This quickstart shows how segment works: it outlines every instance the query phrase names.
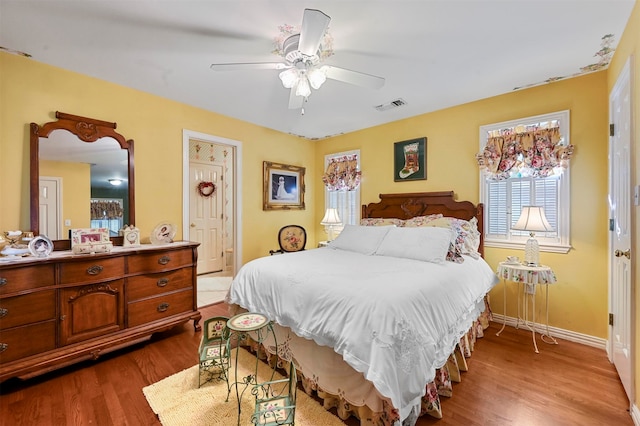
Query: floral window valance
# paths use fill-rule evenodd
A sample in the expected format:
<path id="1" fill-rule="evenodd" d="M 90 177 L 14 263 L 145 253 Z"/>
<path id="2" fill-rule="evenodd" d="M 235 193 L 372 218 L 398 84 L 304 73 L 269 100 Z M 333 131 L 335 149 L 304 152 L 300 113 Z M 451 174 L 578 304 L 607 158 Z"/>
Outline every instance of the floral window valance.
<path id="1" fill-rule="evenodd" d="M 563 138 L 558 127 L 528 129 L 520 132 L 513 129 L 507 129 L 490 132 L 484 150 L 476 155 L 479 167 L 486 170 L 489 178 L 498 180 L 513 177 L 523 177 L 527 176 L 540 177 L 550 176 L 560 169 L 566 168 L 573 153 L 573 145 L 562 145 Z"/>
<path id="2" fill-rule="evenodd" d="M 331 158 L 324 175 L 323 174 L 322 180 L 328 191 L 334 191 L 343 190 L 352 191 L 358 188 L 361 178 L 361 171 L 358 170 L 358 163 L 357 154 L 345 155 L 344 156 Z"/>
<path id="3" fill-rule="evenodd" d="M 114 219 L 123 217 L 123 209 L 120 201 L 115 200 L 91 200 L 91 220 L 108 219 Z"/>

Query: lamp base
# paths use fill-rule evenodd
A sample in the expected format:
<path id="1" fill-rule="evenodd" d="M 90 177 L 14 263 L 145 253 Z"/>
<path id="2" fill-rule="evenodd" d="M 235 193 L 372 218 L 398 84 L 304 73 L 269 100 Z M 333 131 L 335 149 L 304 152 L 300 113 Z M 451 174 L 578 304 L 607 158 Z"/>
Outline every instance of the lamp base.
<path id="1" fill-rule="evenodd" d="M 535 238 L 532 237 L 527 240 L 525 247 L 524 265 L 528 266 L 539 266 L 539 244 Z"/>

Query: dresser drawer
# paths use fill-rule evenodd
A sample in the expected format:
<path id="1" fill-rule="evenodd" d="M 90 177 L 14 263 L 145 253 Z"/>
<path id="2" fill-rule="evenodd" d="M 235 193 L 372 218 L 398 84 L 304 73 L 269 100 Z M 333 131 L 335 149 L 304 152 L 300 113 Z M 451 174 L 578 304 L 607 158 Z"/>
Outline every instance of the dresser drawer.
<path id="1" fill-rule="evenodd" d="M 54 264 L 48 265 L 41 265 L 18 268 L 6 269 L 0 269 L 0 295 L 13 293 L 35 288 L 54 285 Z"/>
<path id="2" fill-rule="evenodd" d="M 75 262 L 60 263 L 60 284 L 85 284 L 123 277 L 125 261 L 121 256 L 111 258 L 98 258 L 91 260 Z"/>
<path id="3" fill-rule="evenodd" d="M 0 329 L 5 329 L 18 326 L 47 320 L 55 318 L 55 313 L 56 299 L 54 290 L 47 290 L 25 295 L 0 299 Z"/>
<path id="4" fill-rule="evenodd" d="M 192 250 L 189 248 L 179 250 L 165 251 L 161 253 L 156 253 L 140 254 L 128 257 L 128 274 L 147 273 L 151 273 L 169 270 L 191 265 L 193 264 Z"/>
<path id="5" fill-rule="evenodd" d="M 163 293 L 170 292 L 184 288 L 188 288 L 192 287 L 192 278 L 193 268 L 183 268 L 178 270 L 159 273 L 134 276 L 128 278 L 126 286 L 127 300 L 132 301 L 159 295 Z"/>
<path id="6" fill-rule="evenodd" d="M 55 321 L 52 320 L 48 322 L 29 325 L 0 331 L 0 364 L 20 359 L 43 352 L 55 349 L 55 338 L 56 334 L 55 327 Z"/>
<path id="7" fill-rule="evenodd" d="M 181 313 L 193 310 L 193 290 L 189 289 L 144 300 L 128 304 L 128 327 L 133 327 L 155 321 Z"/>

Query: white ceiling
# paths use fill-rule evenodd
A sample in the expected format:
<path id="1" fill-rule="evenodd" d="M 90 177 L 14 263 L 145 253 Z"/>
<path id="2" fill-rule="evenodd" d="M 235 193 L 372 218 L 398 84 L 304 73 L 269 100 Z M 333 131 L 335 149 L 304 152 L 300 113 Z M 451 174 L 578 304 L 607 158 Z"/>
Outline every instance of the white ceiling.
<path id="1" fill-rule="evenodd" d="M 633 8 L 634 0 L 395 0 L 376 1 L 332 0 L 308 1 L 256 0 L 137 0 L 133 1 L 95 0 L 0 0 L 0 47 L 32 55 L 32 60 L 85 74 L 284 132 L 314 139 L 345 133 L 512 91 L 518 87 L 540 84 L 551 78 L 581 74 L 581 68 L 599 62 L 604 36 L 611 34 L 609 47 L 615 48 Z M 331 17 L 329 32 L 332 37 L 334 54 L 324 63 L 387 78 L 382 89 L 366 89 L 330 79 L 311 95 L 305 105 L 305 114 L 288 109 L 289 90 L 282 87 L 276 70 L 217 72 L 210 69 L 212 63 L 245 62 L 273 62 L 282 59 L 271 53 L 281 25 L 300 26 L 304 8 L 319 9 Z M 401 98 L 407 105 L 380 113 L 374 107 Z"/>

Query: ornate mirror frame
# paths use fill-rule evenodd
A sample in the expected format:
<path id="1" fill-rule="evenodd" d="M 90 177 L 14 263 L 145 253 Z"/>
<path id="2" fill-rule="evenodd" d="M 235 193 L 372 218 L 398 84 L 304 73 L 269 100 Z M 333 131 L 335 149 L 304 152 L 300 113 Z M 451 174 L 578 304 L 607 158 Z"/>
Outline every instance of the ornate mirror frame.
<path id="1" fill-rule="evenodd" d="M 40 215 L 39 208 L 39 182 L 40 178 L 39 169 L 39 138 L 48 138 L 52 131 L 60 129 L 66 130 L 77 136 L 82 142 L 93 143 L 104 137 L 110 137 L 116 140 L 122 148 L 128 152 L 128 192 L 129 222 L 135 225 L 135 196 L 134 173 L 134 140 L 128 140 L 122 135 L 115 131 L 118 124 L 69 114 L 57 111 L 55 115 L 58 120 L 40 126 L 35 123 L 30 123 L 30 226 L 35 235 L 39 235 L 39 219 Z M 54 242 L 56 249 L 67 249 L 71 246 L 69 240 L 59 240 Z"/>

